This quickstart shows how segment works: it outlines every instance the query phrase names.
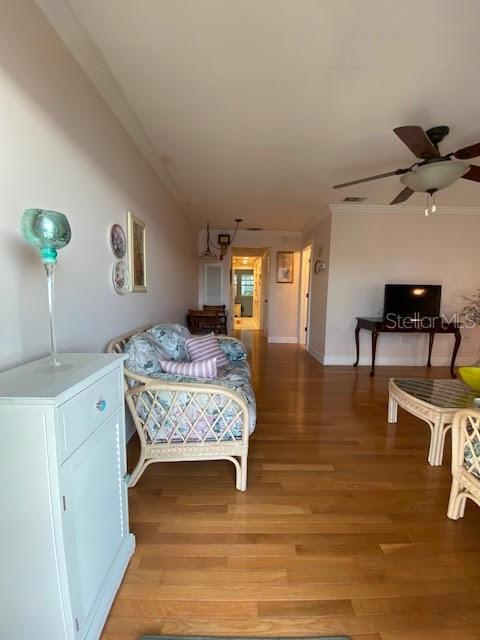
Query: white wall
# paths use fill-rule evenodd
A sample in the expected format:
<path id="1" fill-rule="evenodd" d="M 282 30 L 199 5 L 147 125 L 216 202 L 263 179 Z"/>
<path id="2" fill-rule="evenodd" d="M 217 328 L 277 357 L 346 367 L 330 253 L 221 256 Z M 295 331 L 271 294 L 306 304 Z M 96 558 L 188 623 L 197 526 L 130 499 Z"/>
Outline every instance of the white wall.
<path id="1" fill-rule="evenodd" d="M 157 177 L 41 13 L 30 0 L 3 2 L 0 26 L 0 177 L 0 254 L 3 258 L 0 273 L 1 316 L 0 367 L 4 368 L 46 353 L 49 347 L 45 280 L 43 268 L 34 250 L 24 243 L 19 233 L 20 218 L 26 207 L 54 208 L 67 214 L 72 228 L 72 241 L 59 255 L 57 275 L 57 329 L 59 350 L 102 350 L 109 339 L 130 329 L 154 320 L 184 320 L 186 310 L 196 299 L 196 237 L 186 219 L 163 190 Z M 128 209 L 147 222 L 149 293 L 120 296 L 114 292 L 111 282 L 111 270 L 115 261 L 109 247 L 108 234 L 110 226 L 116 222 L 126 227 Z"/>
<path id="2" fill-rule="evenodd" d="M 325 364 L 351 364 L 354 360 L 354 329 L 356 316 L 375 316 L 381 314 L 385 283 L 442 284 L 442 311 L 448 314 L 462 309 L 461 295 L 470 293 L 480 287 L 480 278 L 477 266 L 478 242 L 480 235 L 480 215 L 441 214 L 427 217 L 417 213 L 409 213 L 399 210 L 391 213 L 387 210 L 379 213 L 334 213 L 332 217 L 331 242 L 329 261 L 325 357 Z M 377 364 L 426 364 L 428 336 L 396 335 L 379 335 L 377 350 Z M 480 340 L 478 329 L 463 330 L 463 340 L 457 363 L 470 362 L 477 359 Z M 438 365 L 448 364 L 450 358 L 453 337 L 436 335 L 432 363 Z M 370 362 L 370 334 L 361 331 L 361 364 Z M 317 339 L 321 341 L 320 330 Z"/>
<path id="3" fill-rule="evenodd" d="M 237 234 L 232 246 L 246 248 L 268 248 L 270 252 L 270 262 L 268 290 L 268 338 L 270 342 L 298 342 L 298 335 L 299 292 L 300 274 L 300 254 L 302 246 L 302 232 L 282 231 L 266 231 L 254 232 L 240 229 Z M 294 282 L 290 284 L 276 282 L 276 257 L 277 251 L 294 251 Z M 230 306 L 230 254 L 224 258 L 224 304 Z M 211 239 L 216 243 L 218 233 L 234 233 L 230 230 L 223 230 L 213 229 L 211 233 Z M 205 232 L 201 231 L 199 235 L 199 251 L 203 252 L 205 248 Z"/>

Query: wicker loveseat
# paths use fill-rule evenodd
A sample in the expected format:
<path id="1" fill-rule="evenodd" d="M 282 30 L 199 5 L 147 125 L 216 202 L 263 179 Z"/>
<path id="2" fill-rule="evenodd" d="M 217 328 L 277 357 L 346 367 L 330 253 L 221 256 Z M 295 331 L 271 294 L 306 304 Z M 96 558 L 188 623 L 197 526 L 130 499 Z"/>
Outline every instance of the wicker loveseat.
<path id="1" fill-rule="evenodd" d="M 255 400 L 251 384 L 250 370 L 243 345 L 239 340 L 225 336 L 218 337 L 219 346 L 227 357 L 229 365 L 219 368 L 216 379 L 195 378 L 164 373 L 158 365 L 157 351 L 168 355 L 168 359 L 179 361 L 188 360 L 185 343 L 190 334 L 186 326 L 175 324 L 159 324 L 134 330 L 111 341 L 107 347 L 108 352 L 125 353 L 125 397 L 139 437 L 141 448 L 139 460 L 129 479 L 129 486 L 134 486 L 148 465 L 157 462 L 216 460 L 223 459 L 232 462 L 236 469 L 236 488 L 244 492 L 247 484 L 247 464 L 249 437 L 256 426 Z"/>
<path id="2" fill-rule="evenodd" d="M 455 416 L 452 425 L 452 483 L 448 508 L 448 517 L 455 520 L 464 516 L 467 497 L 480 506 L 480 411 L 473 409 L 460 410 Z"/>

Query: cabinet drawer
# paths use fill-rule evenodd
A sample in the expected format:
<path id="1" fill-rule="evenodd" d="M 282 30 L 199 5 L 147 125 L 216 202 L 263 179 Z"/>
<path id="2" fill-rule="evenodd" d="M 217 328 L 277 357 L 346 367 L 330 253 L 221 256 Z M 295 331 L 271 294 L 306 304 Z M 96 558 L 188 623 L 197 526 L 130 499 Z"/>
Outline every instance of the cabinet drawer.
<path id="1" fill-rule="evenodd" d="M 60 463 L 64 461 L 107 419 L 120 408 L 123 400 L 120 370 L 117 369 L 98 380 L 59 408 L 59 430 L 58 439 L 60 447 Z"/>

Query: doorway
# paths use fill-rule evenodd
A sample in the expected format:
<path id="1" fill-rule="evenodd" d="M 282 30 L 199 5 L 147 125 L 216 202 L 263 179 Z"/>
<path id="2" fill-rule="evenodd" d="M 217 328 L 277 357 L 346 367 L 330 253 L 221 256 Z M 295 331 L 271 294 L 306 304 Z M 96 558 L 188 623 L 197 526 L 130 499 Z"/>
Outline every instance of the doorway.
<path id="1" fill-rule="evenodd" d="M 312 247 L 310 243 L 303 248 L 301 262 L 301 276 L 300 299 L 299 330 L 299 343 L 308 348 L 308 340 L 310 308 L 310 293 L 311 271 L 311 261 Z"/>
<path id="2" fill-rule="evenodd" d="M 266 258 L 266 249 L 247 248 L 243 249 L 235 248 L 232 257 L 231 302 L 231 310 L 233 318 L 233 329 L 242 330 L 262 330 L 266 332 L 267 324 L 267 313 L 268 303 L 267 286 L 268 262 Z"/>

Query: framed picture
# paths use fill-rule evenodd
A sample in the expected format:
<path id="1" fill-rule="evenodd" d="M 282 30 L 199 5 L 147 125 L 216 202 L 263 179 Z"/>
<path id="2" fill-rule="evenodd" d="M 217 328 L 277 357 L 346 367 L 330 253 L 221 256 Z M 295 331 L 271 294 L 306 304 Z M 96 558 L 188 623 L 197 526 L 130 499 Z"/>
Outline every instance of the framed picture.
<path id="1" fill-rule="evenodd" d="M 128 244 L 130 283 L 130 290 L 134 292 L 147 292 L 146 269 L 146 224 L 130 212 L 128 212 Z"/>
<path id="2" fill-rule="evenodd" d="M 294 252 L 290 251 L 277 251 L 277 276 L 276 283 L 293 283 L 294 273 Z"/>

